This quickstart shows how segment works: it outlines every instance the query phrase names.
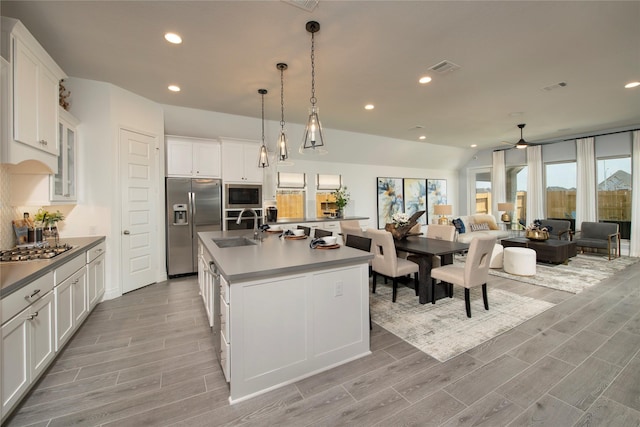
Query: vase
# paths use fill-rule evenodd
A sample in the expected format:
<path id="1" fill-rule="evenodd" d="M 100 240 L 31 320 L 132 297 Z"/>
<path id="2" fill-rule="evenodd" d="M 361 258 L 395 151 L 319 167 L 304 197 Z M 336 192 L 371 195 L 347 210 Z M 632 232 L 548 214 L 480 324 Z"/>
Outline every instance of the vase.
<path id="1" fill-rule="evenodd" d="M 336 218 L 343 218 L 344 212 L 342 208 L 340 208 L 336 210 Z"/>

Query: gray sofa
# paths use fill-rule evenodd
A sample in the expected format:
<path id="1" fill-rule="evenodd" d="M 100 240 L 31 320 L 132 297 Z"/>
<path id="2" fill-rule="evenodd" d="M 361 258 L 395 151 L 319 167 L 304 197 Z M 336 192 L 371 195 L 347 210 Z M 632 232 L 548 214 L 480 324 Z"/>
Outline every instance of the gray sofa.
<path id="1" fill-rule="evenodd" d="M 541 219 L 540 221 L 541 227 L 549 229 L 549 238 L 559 240 L 573 240 L 573 233 L 571 229 L 571 225 L 570 221 L 563 220 Z"/>
<path id="2" fill-rule="evenodd" d="M 612 250 L 615 257 L 620 257 L 620 234 L 618 224 L 614 223 L 588 222 L 582 222 L 580 230 L 576 234 L 575 240 L 577 247 L 584 251 L 585 248 L 606 250 L 610 261 L 612 258 Z"/>

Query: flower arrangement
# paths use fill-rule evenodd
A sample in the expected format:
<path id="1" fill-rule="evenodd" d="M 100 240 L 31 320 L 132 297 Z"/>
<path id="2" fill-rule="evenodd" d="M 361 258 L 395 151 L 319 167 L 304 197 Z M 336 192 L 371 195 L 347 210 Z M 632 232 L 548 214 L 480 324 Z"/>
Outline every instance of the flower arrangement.
<path id="1" fill-rule="evenodd" d="M 396 229 L 397 228 L 398 228 L 409 224 L 410 220 L 410 219 L 409 215 L 403 212 L 398 212 L 392 215 L 392 222 Z"/>
<path id="2" fill-rule="evenodd" d="M 64 220 L 64 216 L 59 210 L 54 213 L 49 212 L 43 208 L 40 208 L 34 216 L 34 220 L 41 223 L 45 226 L 51 227 L 55 227 L 57 222 Z"/>
<path id="3" fill-rule="evenodd" d="M 350 199 L 350 195 L 347 191 L 347 187 L 341 187 L 330 194 L 335 198 L 335 202 L 339 210 L 343 210 L 345 206 L 349 203 Z"/>

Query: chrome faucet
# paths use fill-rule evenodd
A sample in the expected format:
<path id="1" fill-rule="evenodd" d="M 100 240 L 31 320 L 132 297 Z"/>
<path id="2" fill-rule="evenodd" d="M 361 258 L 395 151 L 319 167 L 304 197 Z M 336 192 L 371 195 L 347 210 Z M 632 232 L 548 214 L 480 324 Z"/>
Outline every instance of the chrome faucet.
<path id="1" fill-rule="evenodd" d="M 240 224 L 242 217 L 245 212 L 250 212 L 253 214 L 254 220 L 254 226 L 253 231 L 254 229 L 253 239 L 261 241 L 262 240 L 259 236 L 258 229 L 258 217 L 257 213 L 254 209 L 250 208 L 243 208 L 238 217 L 236 224 Z"/>

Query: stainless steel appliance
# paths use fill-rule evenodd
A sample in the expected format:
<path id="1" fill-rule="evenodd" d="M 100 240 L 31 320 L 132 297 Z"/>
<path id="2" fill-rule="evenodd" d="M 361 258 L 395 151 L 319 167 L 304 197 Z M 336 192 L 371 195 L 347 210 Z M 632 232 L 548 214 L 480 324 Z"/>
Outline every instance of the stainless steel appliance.
<path id="1" fill-rule="evenodd" d="M 166 183 L 167 263 L 167 272 L 170 277 L 178 275 L 197 273 L 197 232 L 218 231 L 222 229 L 221 215 L 222 209 L 221 181 L 216 179 L 186 178 L 167 178 Z"/>
<path id="2" fill-rule="evenodd" d="M 225 184 L 225 195 L 226 209 L 261 208 L 262 206 L 262 185 L 256 184 Z"/>
<path id="3" fill-rule="evenodd" d="M 274 223 L 277 221 L 277 213 L 278 211 L 276 207 L 274 206 L 270 206 L 268 207 L 267 208 L 267 222 Z"/>
<path id="4" fill-rule="evenodd" d="M 0 262 L 18 261 L 41 260 L 50 259 L 66 251 L 73 249 L 73 246 L 67 244 L 51 245 L 44 245 L 36 246 L 18 247 L 7 250 L 0 250 Z"/>

